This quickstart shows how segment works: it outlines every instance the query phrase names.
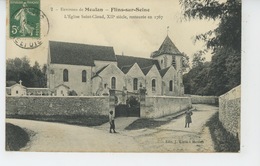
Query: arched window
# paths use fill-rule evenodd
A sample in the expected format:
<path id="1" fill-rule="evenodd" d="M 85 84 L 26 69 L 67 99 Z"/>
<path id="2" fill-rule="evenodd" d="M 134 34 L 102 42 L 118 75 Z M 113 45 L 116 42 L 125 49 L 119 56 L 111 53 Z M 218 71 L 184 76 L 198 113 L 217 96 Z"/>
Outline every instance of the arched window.
<path id="1" fill-rule="evenodd" d="M 171 79 L 169 82 L 169 91 L 173 91 L 173 81 Z"/>
<path id="2" fill-rule="evenodd" d="M 86 82 L 87 78 L 87 75 L 86 70 L 83 70 L 82 73 L 82 82 Z"/>
<path id="3" fill-rule="evenodd" d="M 154 79 L 152 79 L 152 91 L 156 91 L 156 80 Z"/>
<path id="4" fill-rule="evenodd" d="M 133 90 L 137 90 L 138 88 L 138 80 L 139 79 L 135 78 L 133 80 Z"/>
<path id="5" fill-rule="evenodd" d="M 116 79 L 117 78 L 113 77 L 111 79 L 111 89 L 116 89 Z"/>
<path id="6" fill-rule="evenodd" d="M 68 80 L 68 71 L 69 70 L 65 69 L 63 71 L 63 80 L 64 82 L 68 82 L 69 78 Z"/>

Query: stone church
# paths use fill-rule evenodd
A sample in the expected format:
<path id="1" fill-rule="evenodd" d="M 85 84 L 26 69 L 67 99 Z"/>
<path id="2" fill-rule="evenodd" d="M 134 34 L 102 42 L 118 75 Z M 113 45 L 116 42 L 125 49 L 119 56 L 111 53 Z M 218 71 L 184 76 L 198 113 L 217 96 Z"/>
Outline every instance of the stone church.
<path id="1" fill-rule="evenodd" d="M 56 93 L 63 96 L 67 96 L 69 91 L 74 91 L 79 96 L 92 96 L 107 95 L 110 89 L 118 91 L 124 91 L 137 93 L 140 88 L 146 89 L 146 94 L 149 96 L 182 96 L 184 92 L 182 80 L 182 60 L 183 56 L 172 41 L 167 34 L 165 39 L 157 51 L 152 52 L 150 58 L 144 58 L 122 55 L 116 55 L 114 51 L 113 47 L 64 42 L 52 41 L 49 42 L 49 49 L 47 67 L 47 87 L 51 90 L 56 91 Z M 59 93 L 57 90 L 58 87 Z"/>

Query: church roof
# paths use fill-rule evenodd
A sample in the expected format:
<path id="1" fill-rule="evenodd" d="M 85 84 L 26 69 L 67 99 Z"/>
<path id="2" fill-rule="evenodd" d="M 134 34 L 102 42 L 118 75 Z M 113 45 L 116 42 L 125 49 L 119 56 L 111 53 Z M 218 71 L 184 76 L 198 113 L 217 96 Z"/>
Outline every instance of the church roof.
<path id="1" fill-rule="evenodd" d="M 153 66 L 153 65 L 150 66 L 142 68 L 141 69 L 144 74 L 144 75 L 148 75 L 147 74 L 151 69 Z"/>
<path id="2" fill-rule="evenodd" d="M 94 61 L 94 60 L 107 61 L 116 61 L 116 59 L 113 47 L 105 46 L 100 46 L 83 44 L 75 43 L 59 42 L 55 41 L 51 41 L 49 42 L 50 54 L 50 63 L 59 64 L 79 65 L 88 66 L 95 66 Z"/>
<path id="3" fill-rule="evenodd" d="M 165 75 L 171 66 L 164 69 L 160 70 L 159 71 L 159 72 L 162 78 L 164 75 Z"/>
<path id="4" fill-rule="evenodd" d="M 169 38 L 168 34 L 165 39 L 161 45 L 158 51 L 153 52 L 152 55 L 153 58 L 159 56 L 163 54 L 178 55 L 182 55 L 182 54 L 177 48 L 170 38 Z"/>
<path id="5" fill-rule="evenodd" d="M 129 56 L 121 55 L 116 55 L 118 66 L 122 71 L 123 67 L 125 71 L 128 67 L 130 67 L 136 63 L 138 64 L 140 68 L 144 68 L 149 66 L 156 65 L 156 66 L 159 70 L 160 68 L 158 61 L 156 60 L 145 58 Z"/>
<path id="6" fill-rule="evenodd" d="M 128 73 L 128 72 L 132 67 L 134 64 L 127 66 L 123 66 L 121 69 L 121 70 L 124 74 Z"/>
<path id="7" fill-rule="evenodd" d="M 101 73 L 105 68 L 108 68 L 106 67 L 110 65 L 107 65 L 103 67 L 96 72 L 94 76 L 91 77 L 91 79 L 98 76 L 100 72 Z"/>

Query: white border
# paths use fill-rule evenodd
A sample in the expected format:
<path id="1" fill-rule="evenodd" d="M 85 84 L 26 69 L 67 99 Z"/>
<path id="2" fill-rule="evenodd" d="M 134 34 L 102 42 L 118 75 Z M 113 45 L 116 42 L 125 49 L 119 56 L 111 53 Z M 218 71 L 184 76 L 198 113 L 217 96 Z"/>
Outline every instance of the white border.
<path id="1" fill-rule="evenodd" d="M 2 70 L 0 72 L 1 84 L 0 94 L 1 100 L 0 115 L 0 128 L 1 132 L 0 143 L 0 161 L 1 165 L 15 165 L 38 166 L 45 165 L 43 166 L 60 165 L 64 166 L 71 165 L 109 165 L 113 166 L 120 165 L 128 166 L 147 165 L 153 166 L 154 165 L 189 165 L 232 166 L 243 166 L 247 165 L 258 166 L 260 165 L 260 131 L 259 126 L 260 110 L 259 102 L 260 104 L 260 84 L 259 80 L 260 62 L 260 18 L 260 1 L 258 0 L 243 1 L 243 29 L 242 27 L 243 35 L 243 44 L 242 49 L 243 53 L 242 60 L 242 125 L 241 134 L 242 132 L 241 153 L 230 153 L 222 154 L 218 153 L 198 154 L 176 153 L 125 153 L 54 153 L 6 152 L 4 151 L 5 145 L 4 146 L 5 135 L 4 130 L 5 125 L 4 121 L 5 113 L 5 35 L 5 15 L 6 10 L 5 5 L 6 4 L 5 0 L 0 0 L 0 22 L 2 26 L 0 26 L 0 65 Z"/>

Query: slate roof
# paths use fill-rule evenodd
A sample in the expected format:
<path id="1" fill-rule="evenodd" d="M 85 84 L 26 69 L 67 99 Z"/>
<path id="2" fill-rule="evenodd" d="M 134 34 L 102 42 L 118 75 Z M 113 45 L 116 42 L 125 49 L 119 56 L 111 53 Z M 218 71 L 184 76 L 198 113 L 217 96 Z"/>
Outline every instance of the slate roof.
<path id="1" fill-rule="evenodd" d="M 100 46 L 83 44 L 75 43 L 59 42 L 55 41 L 51 41 L 49 42 L 50 54 L 50 63 L 57 64 L 81 65 L 86 66 L 95 66 L 94 61 L 94 60 L 107 61 L 116 61 L 116 59 L 113 47 L 105 46 Z"/>
<path id="2" fill-rule="evenodd" d="M 147 74 L 153 66 L 153 65 L 143 68 L 141 68 L 141 69 L 144 74 L 144 75 L 148 75 Z"/>
<path id="3" fill-rule="evenodd" d="M 158 51 L 154 51 L 151 56 L 153 58 L 159 56 L 163 54 L 177 55 L 181 55 L 182 56 L 181 52 L 180 52 L 172 41 L 169 37 L 168 34 L 165 39 L 161 45 Z"/>
<path id="4" fill-rule="evenodd" d="M 134 64 L 127 66 L 123 66 L 121 69 L 121 70 L 124 74 L 128 73 L 128 72 L 132 67 Z"/>
<path id="5" fill-rule="evenodd" d="M 145 58 L 129 56 L 121 55 L 116 55 L 116 58 L 118 63 L 118 67 L 122 70 L 126 70 L 127 67 L 134 65 L 136 63 L 138 64 L 140 68 L 144 68 L 149 66 L 156 65 L 156 66 L 159 70 L 160 68 L 158 61 L 156 60 Z M 123 69 L 124 67 L 125 69 Z"/>
<path id="6" fill-rule="evenodd" d="M 160 70 L 159 71 L 159 72 L 162 78 L 165 74 L 166 74 L 170 67 L 167 67 L 167 68 Z"/>
<path id="7" fill-rule="evenodd" d="M 91 79 L 98 76 L 98 74 L 102 72 L 107 66 L 110 66 L 108 65 L 107 65 L 103 67 L 96 72 L 94 76 L 91 77 Z"/>

